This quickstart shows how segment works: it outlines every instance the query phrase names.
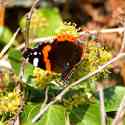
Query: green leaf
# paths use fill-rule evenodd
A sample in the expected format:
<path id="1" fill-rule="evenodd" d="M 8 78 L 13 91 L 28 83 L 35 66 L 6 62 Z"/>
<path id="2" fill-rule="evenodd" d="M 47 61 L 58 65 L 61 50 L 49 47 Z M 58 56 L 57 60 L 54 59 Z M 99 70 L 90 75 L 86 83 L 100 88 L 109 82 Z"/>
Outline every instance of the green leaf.
<path id="1" fill-rule="evenodd" d="M 66 115 L 64 114 L 66 114 L 65 110 L 62 106 L 56 105 L 52 105 L 54 106 L 51 106 L 48 110 L 38 122 L 33 125 L 66 125 L 66 117 L 65 119 Z M 39 103 L 28 103 L 25 107 L 24 112 L 22 112 L 21 116 L 22 122 L 21 120 L 22 124 L 23 125 L 31 125 L 32 123 L 31 124 L 32 119 L 40 110 L 41 104 Z"/>
<path id="2" fill-rule="evenodd" d="M 97 97 L 95 104 L 83 105 L 73 109 L 70 114 L 70 117 L 71 121 L 77 125 L 100 125 L 100 115 L 99 104 L 99 100 Z M 118 111 L 117 110 L 120 104 L 121 100 L 125 94 L 125 87 L 117 86 L 116 87 L 112 87 L 107 89 L 106 88 L 104 92 L 105 102 L 105 106 L 106 112 Z M 111 122 L 112 120 L 109 115 L 108 120 L 108 122 L 112 123 Z"/>
<path id="3" fill-rule="evenodd" d="M 19 74 L 20 70 L 21 62 L 22 56 L 20 51 L 13 49 L 11 49 L 8 53 L 8 57 L 14 71 L 17 75 Z"/>
<path id="4" fill-rule="evenodd" d="M 25 65 L 24 74 L 25 79 L 29 85 L 29 82 L 30 84 L 31 79 L 33 76 L 33 72 L 34 66 L 33 65 L 28 63 L 28 64 Z"/>
<path id="5" fill-rule="evenodd" d="M 85 113 L 84 117 L 81 122 L 80 122 L 76 125 L 100 125 L 101 124 L 100 119 L 100 114 L 99 105 L 97 104 L 94 104 L 90 105 L 88 109 Z"/>
<path id="6" fill-rule="evenodd" d="M 56 33 L 57 28 L 59 28 L 62 23 L 62 21 L 61 17 L 57 8 L 47 7 L 43 7 L 45 8 L 41 8 L 35 11 L 32 16 L 30 27 L 30 37 L 43 37 L 55 35 Z M 21 28 L 23 29 L 25 26 L 26 19 L 24 18 L 23 18 L 20 23 Z"/>
<path id="7" fill-rule="evenodd" d="M 51 35 L 54 35 L 55 34 L 58 27 L 62 24 L 62 20 L 59 14 L 59 11 L 55 8 L 45 8 L 41 9 L 41 11 L 42 15 L 43 13 L 43 18 L 44 16 L 47 20 L 48 26 L 47 24 L 46 28 L 41 28 L 39 32 L 38 33 L 38 37 L 42 37 L 43 35 L 43 37 Z"/>
<path id="8" fill-rule="evenodd" d="M 73 123 L 75 123 L 77 125 L 100 125 L 100 116 L 99 105 L 97 104 L 93 104 L 89 105 L 84 105 L 76 108 L 71 111 L 70 117 Z"/>
<path id="9" fill-rule="evenodd" d="M 9 42 L 12 36 L 12 34 L 10 30 L 8 28 L 4 27 L 0 27 L 0 49 L 6 44 Z"/>
<path id="10" fill-rule="evenodd" d="M 66 118 L 66 113 L 64 108 L 62 106 L 56 105 L 54 105 L 50 107 L 48 111 L 43 117 L 41 121 L 40 120 L 39 125 L 66 125 L 66 120 L 65 116 Z"/>
<path id="11" fill-rule="evenodd" d="M 22 124 L 20 125 L 31 125 L 31 123 L 33 116 L 35 116 L 38 111 L 40 110 L 40 105 L 42 104 L 38 103 L 32 103 L 28 102 L 27 105 L 26 104 L 24 110 L 21 114 L 21 122 Z"/>
<path id="12" fill-rule="evenodd" d="M 44 96 L 44 91 L 40 90 L 42 89 L 35 88 L 31 86 L 26 83 L 27 85 L 25 90 L 26 92 L 26 96 L 28 99 L 28 101 L 35 102 L 36 102 L 40 101 L 41 103 L 41 99 L 42 101 L 45 97 Z"/>
<path id="13" fill-rule="evenodd" d="M 105 93 L 105 106 L 106 112 L 118 111 L 117 110 L 120 104 L 121 100 L 123 97 L 124 95 L 125 97 L 125 87 L 117 86 L 115 87 L 109 88 L 104 91 Z"/>

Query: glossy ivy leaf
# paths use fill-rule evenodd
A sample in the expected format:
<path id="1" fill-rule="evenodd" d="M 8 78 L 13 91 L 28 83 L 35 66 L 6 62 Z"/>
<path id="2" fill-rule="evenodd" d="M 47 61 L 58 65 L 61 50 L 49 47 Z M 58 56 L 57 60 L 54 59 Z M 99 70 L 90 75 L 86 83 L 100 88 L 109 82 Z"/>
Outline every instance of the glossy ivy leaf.
<path id="1" fill-rule="evenodd" d="M 26 91 L 26 95 L 27 101 L 36 102 L 41 102 L 42 99 L 43 101 L 45 97 L 44 92 L 45 91 L 41 91 L 43 90 L 37 88 L 37 89 L 33 87 L 32 87 L 26 83 L 27 85 L 25 91 Z"/>
<path id="2" fill-rule="evenodd" d="M 37 10 L 33 13 L 30 25 L 30 37 L 44 37 L 55 35 L 56 33 L 57 28 L 60 27 L 61 23 L 62 25 L 62 20 L 58 10 L 57 8 L 47 7 L 43 7 L 45 8 L 41 8 Z M 23 29 L 25 28 L 25 24 L 26 20 L 27 19 L 23 18 L 20 23 L 21 28 Z"/>
<path id="3" fill-rule="evenodd" d="M 10 30 L 8 28 L 4 27 L 0 27 L 0 49 L 2 49 L 4 45 L 8 43 L 10 40 L 12 36 L 12 34 Z"/>
<path id="4" fill-rule="evenodd" d="M 105 90 L 105 106 L 106 112 L 118 111 L 117 110 L 123 97 L 124 95 L 125 97 L 125 87 L 120 86 L 116 86 L 116 87 L 109 88 Z"/>
<path id="5" fill-rule="evenodd" d="M 57 105 L 53 105 L 53 107 L 52 105 L 39 121 L 34 124 L 35 125 L 66 125 L 66 114 L 65 109 L 61 106 Z M 33 117 L 39 112 L 41 104 L 40 106 L 40 104 L 32 103 L 28 103 L 25 107 L 24 112 L 22 112 L 21 116 L 22 120 L 22 124 L 20 125 L 29 125 L 33 124 L 31 122 Z"/>
<path id="6" fill-rule="evenodd" d="M 26 104 L 24 110 L 21 114 L 21 125 L 29 125 L 33 124 L 31 122 L 34 115 L 35 117 L 35 114 L 39 111 L 40 107 L 41 104 L 39 103 L 34 103 L 28 102 L 27 105 Z"/>
<path id="7" fill-rule="evenodd" d="M 48 111 L 44 116 L 40 122 L 39 121 L 40 125 L 66 125 L 66 113 L 64 107 L 58 105 L 54 105 L 50 107 Z"/>
<path id="8" fill-rule="evenodd" d="M 82 119 L 82 121 L 76 124 L 79 125 L 100 125 L 101 124 L 100 119 L 100 114 L 99 105 L 97 104 L 92 104 L 92 106 L 91 104 L 86 112 L 85 111 L 84 119 Z"/>
<path id="9" fill-rule="evenodd" d="M 100 116 L 99 103 L 99 99 L 97 95 L 96 102 L 93 104 L 88 104 L 82 105 L 76 108 L 73 108 L 70 114 L 70 116 L 71 122 L 76 124 L 77 125 L 98 125 L 102 124 L 100 122 Z M 118 108 L 122 99 L 125 94 L 124 91 L 125 93 L 125 87 L 117 86 L 116 87 L 112 87 L 104 90 L 105 104 L 105 108 L 106 112 L 110 112 L 117 111 Z M 108 121 L 108 123 L 111 124 L 112 119 L 109 114 Z M 98 93 L 97 94 L 98 96 Z"/>
<path id="10" fill-rule="evenodd" d="M 31 80 L 31 79 L 33 76 L 33 72 L 34 68 L 32 64 L 29 63 L 25 65 L 24 72 L 24 77 L 25 81 L 29 84 Z"/>
<path id="11" fill-rule="evenodd" d="M 72 110 L 70 114 L 71 122 L 76 124 L 77 125 L 100 125 L 100 117 L 99 104 L 91 104 L 89 105 L 83 105 L 76 108 Z"/>
<path id="12" fill-rule="evenodd" d="M 8 57 L 10 62 L 12 66 L 12 68 L 17 75 L 18 75 L 20 71 L 20 67 L 22 62 L 21 63 L 22 56 L 21 52 L 17 50 L 13 49 L 11 49 L 8 53 Z"/>
<path id="13" fill-rule="evenodd" d="M 23 56 L 22 58 L 22 53 L 19 51 L 15 49 L 11 49 L 8 53 L 8 57 L 10 62 L 12 66 L 12 68 L 17 75 L 19 74 L 21 66 L 22 60 Z M 25 65 L 24 70 L 24 77 L 25 81 L 27 81 L 31 78 L 29 77 L 32 77 L 34 67 L 32 66 L 34 65 L 32 65 L 28 63 L 28 64 Z"/>

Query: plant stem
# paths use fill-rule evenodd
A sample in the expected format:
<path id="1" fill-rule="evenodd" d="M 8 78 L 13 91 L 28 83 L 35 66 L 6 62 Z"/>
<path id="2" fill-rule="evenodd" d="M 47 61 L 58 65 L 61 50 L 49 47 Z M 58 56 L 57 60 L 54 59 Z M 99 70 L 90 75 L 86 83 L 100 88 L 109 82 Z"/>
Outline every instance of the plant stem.
<path id="1" fill-rule="evenodd" d="M 97 90 L 99 94 L 100 110 L 101 116 L 101 125 L 106 125 L 106 115 L 104 103 L 104 95 L 103 88 L 104 90 L 103 84 L 99 83 L 97 83 Z"/>

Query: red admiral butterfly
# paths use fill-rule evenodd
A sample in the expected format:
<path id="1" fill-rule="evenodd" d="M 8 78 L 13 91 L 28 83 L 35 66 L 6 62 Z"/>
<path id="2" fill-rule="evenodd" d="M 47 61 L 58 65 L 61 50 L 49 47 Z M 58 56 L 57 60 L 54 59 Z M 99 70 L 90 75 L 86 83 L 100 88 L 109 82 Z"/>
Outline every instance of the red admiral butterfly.
<path id="1" fill-rule="evenodd" d="M 62 81 L 63 79 L 64 81 L 68 74 L 78 62 L 82 59 L 83 53 L 83 46 L 80 42 L 75 36 L 67 34 L 62 35 L 58 36 L 54 39 L 53 40 L 51 44 L 48 40 L 48 42 L 39 42 L 37 47 L 35 48 L 27 48 L 23 55 L 28 61 L 30 63 L 37 67 L 43 68 L 49 72 L 58 72 L 62 73 Z"/>

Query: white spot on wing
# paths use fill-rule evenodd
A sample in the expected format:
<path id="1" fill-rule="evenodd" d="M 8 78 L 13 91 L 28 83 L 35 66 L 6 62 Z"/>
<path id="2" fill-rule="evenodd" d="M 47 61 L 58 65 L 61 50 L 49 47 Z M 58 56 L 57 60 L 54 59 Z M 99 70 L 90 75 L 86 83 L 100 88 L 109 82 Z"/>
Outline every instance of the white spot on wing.
<path id="1" fill-rule="evenodd" d="M 39 59 L 38 58 L 34 58 L 33 60 L 33 64 L 36 68 L 38 65 Z"/>
<path id="2" fill-rule="evenodd" d="M 69 66 L 71 64 L 68 62 L 67 61 L 66 66 Z"/>
<path id="3" fill-rule="evenodd" d="M 34 55 L 37 55 L 37 52 L 34 52 Z"/>

